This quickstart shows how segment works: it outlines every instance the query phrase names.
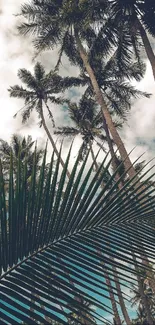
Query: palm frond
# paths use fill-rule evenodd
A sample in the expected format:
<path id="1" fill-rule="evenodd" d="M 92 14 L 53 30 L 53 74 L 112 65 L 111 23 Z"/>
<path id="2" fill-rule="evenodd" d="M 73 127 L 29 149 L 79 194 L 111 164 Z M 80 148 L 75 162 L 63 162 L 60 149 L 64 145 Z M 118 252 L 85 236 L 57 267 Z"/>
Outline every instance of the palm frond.
<path id="1" fill-rule="evenodd" d="M 34 93 L 33 91 L 29 91 L 26 89 L 25 89 L 21 86 L 16 85 L 11 87 L 8 90 L 10 94 L 10 97 L 21 98 L 26 100 L 24 101 L 28 101 L 31 100 L 32 97 L 33 99 Z"/>
<path id="2" fill-rule="evenodd" d="M 35 65 L 34 70 L 34 76 L 35 78 L 38 82 L 44 79 L 45 77 L 45 70 L 43 66 L 44 65 L 41 65 L 38 61 Z"/>
<path id="3" fill-rule="evenodd" d="M 75 136 L 80 133 L 79 132 L 76 128 L 70 127 L 66 126 L 68 127 L 58 127 L 54 130 L 54 134 L 65 136 Z"/>
<path id="4" fill-rule="evenodd" d="M 68 324 L 68 316 L 74 320 L 80 309 L 85 311 L 82 299 L 89 305 L 90 303 L 96 306 L 96 310 L 88 309 L 84 316 L 85 320 L 91 317 L 103 323 L 104 314 L 113 314 L 109 304 L 109 290 L 105 284 L 104 274 L 100 262 L 106 263 L 106 269 L 112 281 L 112 264 L 116 267 L 121 284 L 128 287 L 135 282 L 136 273 L 132 256 L 133 252 L 137 256 L 142 253 L 141 241 L 145 250 L 145 255 L 149 258 L 155 258 L 154 247 L 154 231 L 150 224 L 154 219 L 153 207 L 155 206 L 155 189 L 147 189 L 148 194 L 143 193 L 143 188 L 137 193 L 133 186 L 136 180 L 130 180 L 120 191 L 116 191 L 118 185 L 114 183 L 115 174 L 110 176 L 104 188 L 99 188 L 102 181 L 107 174 L 111 161 L 106 162 L 106 156 L 95 175 L 93 173 L 93 164 L 87 169 L 88 154 L 79 168 L 80 153 L 77 159 L 67 182 L 66 175 L 71 153 L 70 149 L 65 164 L 64 170 L 59 172 L 61 151 L 56 166 L 54 164 L 54 154 L 52 157 L 45 182 L 44 182 L 46 150 L 40 172 L 39 182 L 36 182 L 36 154 L 35 152 L 30 187 L 25 186 L 27 178 L 27 160 L 23 172 L 19 158 L 16 181 L 13 180 L 13 161 L 11 155 L 10 168 L 9 195 L 9 204 L 7 209 L 3 174 L 1 166 L 0 173 L 0 261 L 1 269 L 0 286 L 1 292 L 0 315 L 2 322 L 24 322 L 35 324 L 39 321 L 49 323 L 53 320 L 58 321 L 63 324 Z M 143 270 L 143 264 L 138 260 L 139 273 Z M 139 236 L 137 239 L 137 227 Z M 145 204 L 142 198 L 145 197 Z M 132 248 L 129 242 L 132 241 Z M 99 249 L 103 254 L 98 253 Z M 124 293 L 124 298 L 128 299 Z"/>
<path id="5" fill-rule="evenodd" d="M 31 102 L 26 105 L 26 109 L 22 112 L 22 122 L 23 124 L 27 122 L 27 121 L 30 117 L 31 113 L 33 110 L 37 102 L 37 100 L 32 100 Z"/>
<path id="6" fill-rule="evenodd" d="M 82 61 L 78 52 L 76 45 L 75 39 L 73 35 L 68 32 L 68 34 L 67 32 L 65 36 L 64 47 L 64 52 L 68 58 L 71 64 L 73 65 L 77 65 L 81 67 L 82 68 L 83 66 Z"/>
<path id="7" fill-rule="evenodd" d="M 62 91 L 71 87 L 75 87 L 84 86 L 86 85 L 87 81 L 82 78 L 74 77 L 64 77 L 63 79 L 62 77 L 61 86 Z"/>
<path id="8" fill-rule="evenodd" d="M 33 90 L 37 89 L 37 83 L 34 76 L 31 73 L 31 72 L 25 69 L 19 69 L 18 74 L 19 79 L 28 86 L 28 88 L 32 89 Z M 36 69 L 38 66 L 38 64 L 36 64 Z"/>
<path id="9" fill-rule="evenodd" d="M 96 37 L 92 43 L 91 49 L 90 52 L 90 58 L 97 54 L 97 55 L 101 56 L 100 55 L 107 57 L 108 57 L 111 52 L 112 48 L 116 46 L 117 44 L 117 39 L 116 37 L 118 32 L 117 31 L 117 27 L 113 18 L 109 17 L 106 19 L 101 26 L 99 31 Z"/>

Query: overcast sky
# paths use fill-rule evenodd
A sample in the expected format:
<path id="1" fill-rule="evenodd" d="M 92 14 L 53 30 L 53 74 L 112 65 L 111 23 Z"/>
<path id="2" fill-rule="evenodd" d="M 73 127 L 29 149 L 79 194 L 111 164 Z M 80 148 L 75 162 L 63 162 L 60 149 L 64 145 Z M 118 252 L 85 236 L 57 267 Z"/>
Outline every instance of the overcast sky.
<path id="1" fill-rule="evenodd" d="M 38 123 L 36 115 L 34 114 L 26 125 L 22 125 L 20 115 L 15 119 L 12 117 L 23 104 L 23 102 L 17 99 L 10 99 L 7 90 L 10 86 L 20 82 L 17 77 L 17 72 L 19 68 L 26 68 L 32 71 L 34 63 L 31 58 L 34 56 L 34 50 L 30 39 L 19 36 L 16 28 L 17 18 L 13 14 L 19 13 L 20 5 L 23 0 L 0 0 L 1 5 L 0 12 L 0 40 L 1 44 L 0 49 L 0 105 L 1 112 L 0 125 L 0 137 L 8 140 L 13 132 L 17 132 L 23 135 L 31 134 L 34 139 L 38 138 L 41 144 L 45 142 L 46 138 L 44 131 L 38 127 Z M 146 75 L 143 81 L 137 87 L 150 93 L 154 94 L 151 99 L 139 99 L 133 106 L 128 121 L 123 130 L 123 139 L 128 150 L 130 151 L 133 147 L 137 146 L 132 155 L 133 160 L 142 153 L 145 152 L 145 159 L 149 159 L 154 156 L 155 136 L 155 86 L 149 63 L 148 62 Z M 36 60 L 41 60 L 47 69 L 47 71 L 53 67 L 56 59 L 56 51 L 51 57 L 51 53 L 46 52 Z M 53 107 L 53 111 L 57 126 L 63 123 L 64 117 L 63 112 L 57 107 Z M 68 74 L 77 75 L 78 70 L 68 64 L 64 64 L 62 68 L 64 74 Z M 80 143 L 80 139 L 77 139 L 76 144 Z M 50 127 L 50 122 L 48 122 L 48 126 Z"/>

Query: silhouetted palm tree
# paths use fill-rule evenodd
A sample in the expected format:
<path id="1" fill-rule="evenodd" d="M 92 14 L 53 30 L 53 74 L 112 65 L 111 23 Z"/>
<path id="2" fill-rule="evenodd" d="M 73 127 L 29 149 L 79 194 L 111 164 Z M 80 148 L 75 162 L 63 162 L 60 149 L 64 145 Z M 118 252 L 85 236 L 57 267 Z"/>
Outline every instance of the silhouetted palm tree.
<path id="1" fill-rule="evenodd" d="M 16 98 L 23 99 L 25 103 L 25 106 L 21 108 L 22 114 L 22 122 L 25 123 L 29 118 L 32 111 L 34 110 L 38 113 L 39 121 L 40 126 L 43 126 L 46 133 L 50 141 L 55 153 L 58 159 L 59 154 L 57 149 L 53 138 L 45 120 L 45 108 L 48 114 L 48 115 L 52 122 L 52 127 L 56 127 L 55 126 L 54 118 L 48 103 L 59 104 L 57 105 L 62 105 L 67 101 L 62 98 L 57 96 L 56 95 L 71 86 L 80 84 L 83 82 L 78 78 L 62 78 L 52 71 L 46 74 L 44 67 L 40 63 L 36 63 L 34 69 L 34 75 L 29 71 L 25 69 L 20 69 L 18 72 L 18 76 L 21 81 L 27 86 L 24 89 L 23 86 L 15 85 L 10 87 L 9 90 L 10 96 Z M 60 156 L 60 162 L 63 168 L 65 166 L 62 159 Z M 68 176 L 70 175 L 68 171 Z"/>
<path id="2" fill-rule="evenodd" d="M 128 61 L 132 56 L 131 46 L 134 51 L 134 53 L 140 61 L 142 43 L 146 53 L 151 65 L 154 77 L 155 79 L 155 55 L 151 43 L 147 34 L 148 33 L 155 37 L 155 5 L 154 0 L 123 0 L 125 1 L 117 0 L 108 0 L 109 4 L 109 11 L 110 15 L 115 21 L 116 27 L 119 31 L 120 57 L 117 59 L 120 59 L 120 65 L 126 59 Z"/>
<path id="3" fill-rule="evenodd" d="M 102 48 L 106 49 L 104 55 L 110 53 L 111 43 L 108 39 L 110 34 L 112 38 L 114 45 L 118 45 L 115 41 L 116 37 L 110 31 L 111 27 L 106 31 L 106 35 L 104 35 L 104 26 L 105 22 L 103 20 L 107 6 L 107 1 L 99 1 L 97 4 L 92 1 L 59 1 L 55 0 L 49 3 L 49 1 L 37 1 L 32 0 L 30 4 L 24 4 L 21 8 L 21 13 L 28 21 L 21 24 L 19 28 L 20 32 L 26 35 L 26 34 L 31 33 L 37 35 L 34 43 L 38 51 L 60 45 L 60 56 L 58 61 L 60 62 L 63 51 L 73 63 L 85 69 L 90 79 L 97 102 L 100 105 L 103 116 L 104 129 L 108 128 L 114 141 L 118 148 L 121 157 L 124 162 L 126 171 L 128 171 L 130 178 L 136 177 L 136 173 L 125 148 L 122 140 L 113 122 L 105 100 L 101 90 L 94 70 L 90 63 L 90 58 L 85 47 L 85 43 L 90 48 L 100 33 L 103 37 L 99 44 L 99 48 L 102 44 Z M 95 49 L 97 52 L 97 44 Z"/>
<path id="4" fill-rule="evenodd" d="M 27 164 L 28 168 L 27 179 L 32 175 L 32 169 L 34 158 L 34 150 L 32 150 L 32 149 L 34 145 L 35 141 L 32 141 L 32 138 L 29 134 L 27 138 L 21 136 L 17 134 L 13 134 L 11 138 L 10 144 L 6 141 L 2 139 L 0 139 L 0 157 L 3 162 L 3 169 L 7 179 L 9 177 L 10 161 L 11 154 L 12 156 L 14 164 L 14 172 L 18 171 L 17 170 L 17 166 L 19 157 L 20 157 L 22 163 L 24 164 L 27 158 Z M 36 154 L 36 158 L 37 168 L 39 172 L 41 161 L 43 157 L 44 150 L 41 149 L 37 149 Z"/>

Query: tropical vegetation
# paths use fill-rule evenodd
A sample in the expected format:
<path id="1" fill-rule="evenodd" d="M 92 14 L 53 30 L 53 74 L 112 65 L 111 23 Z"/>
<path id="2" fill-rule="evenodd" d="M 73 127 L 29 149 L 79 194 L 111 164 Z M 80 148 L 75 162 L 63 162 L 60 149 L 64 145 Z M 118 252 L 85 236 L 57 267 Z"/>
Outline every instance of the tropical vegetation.
<path id="1" fill-rule="evenodd" d="M 2 324 L 64 324 L 76 325 L 119 324 L 155 325 L 155 275 L 154 271 L 155 247 L 155 200 L 154 169 L 139 157 L 133 162 L 124 144 L 121 132 L 127 120 L 134 102 L 140 97 L 150 97 L 149 93 L 140 91 L 134 84 L 142 80 L 145 74 L 145 64 L 142 53 L 144 48 L 155 78 L 155 57 L 152 44 L 155 34 L 155 5 L 153 0 L 32 0 L 21 5 L 19 33 L 27 37 L 32 36 L 36 55 L 48 50 L 51 57 L 51 67 L 47 71 L 41 62 L 35 62 L 33 73 L 25 68 L 19 69 L 18 76 L 22 84 L 9 86 L 9 96 L 24 101 L 24 106 L 20 107 L 16 114 L 21 113 L 23 123 L 28 123 L 33 110 L 39 127 L 43 127 L 48 140 L 44 148 L 39 148 L 31 136 L 13 134 L 9 142 L 0 138 L 0 320 Z M 81 135 L 81 146 L 77 150 L 74 164 L 72 154 L 75 142 L 72 138 Z M 61 69 L 64 63 L 73 66 L 73 76 L 64 76 Z M 71 143 L 67 152 L 64 144 L 57 141 L 59 136 L 65 141 L 65 136 L 71 138 Z M 63 112 L 67 122 L 56 120 L 57 111 Z M 57 50 L 57 60 L 53 69 L 52 50 Z M 75 66 L 78 71 L 74 77 Z"/>

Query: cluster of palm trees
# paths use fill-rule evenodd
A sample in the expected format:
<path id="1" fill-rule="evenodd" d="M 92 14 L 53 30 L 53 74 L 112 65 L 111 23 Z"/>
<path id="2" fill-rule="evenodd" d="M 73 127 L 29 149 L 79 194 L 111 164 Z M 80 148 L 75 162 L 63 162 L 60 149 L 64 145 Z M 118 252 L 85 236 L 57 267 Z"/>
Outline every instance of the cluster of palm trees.
<path id="1" fill-rule="evenodd" d="M 145 65 L 142 59 L 142 50 L 144 49 L 152 67 L 152 71 L 155 79 L 155 59 L 149 35 L 155 37 L 155 4 L 152 0 L 32 0 L 22 5 L 20 14 L 24 20 L 18 28 L 21 34 L 34 36 L 34 46 L 38 52 L 48 49 L 58 49 L 58 57 L 56 67 L 47 73 L 41 63 L 37 62 L 34 67 L 34 74 L 25 69 L 20 69 L 17 74 L 23 85 L 14 85 L 9 88 L 10 97 L 24 99 L 24 107 L 20 108 L 23 123 L 27 122 L 33 109 L 38 113 L 39 126 L 44 128 L 53 149 L 53 153 L 50 164 L 46 164 L 46 150 L 32 150 L 34 143 L 30 137 L 21 139 L 16 135 L 13 136 L 11 145 L 0 139 L 0 155 L 4 166 L 0 171 L 0 207 L 1 219 L 0 232 L 1 236 L 0 245 L 2 296 L 6 304 L 0 301 L 0 319 L 7 323 L 14 317 L 26 323 L 39 323 L 70 324 L 94 324 L 107 323 L 104 313 L 112 314 L 114 324 L 121 325 L 123 317 L 126 325 L 133 324 L 126 306 L 127 297 L 122 289 L 134 284 L 133 293 L 137 291 L 140 298 L 139 313 L 144 315 L 143 320 L 136 319 L 137 324 L 155 324 L 154 310 L 147 295 L 152 294 L 154 304 L 154 293 L 155 282 L 150 260 L 154 258 L 154 189 L 151 176 L 145 181 L 143 170 L 145 164 L 132 164 L 119 132 L 128 116 L 133 100 L 141 96 L 150 97 L 148 93 L 140 91 L 131 84 L 132 80 L 140 81 L 145 73 Z M 67 157 L 64 161 L 52 134 L 73 137 L 81 134 L 83 142 L 72 170 L 69 169 L 70 149 Z M 79 68 L 79 77 L 62 77 L 60 73 L 64 54 L 71 64 Z M 68 126 L 56 125 L 52 104 L 58 105 L 60 109 L 65 105 L 68 115 Z M 83 85 L 83 93 L 78 103 L 66 96 L 66 90 Z M 100 163 L 94 151 L 94 144 L 98 146 L 103 158 Z M 90 152 L 92 163 L 91 168 L 83 174 Z M 108 151 L 112 158 L 107 163 Z M 7 209 L 5 195 L 7 191 L 8 203 Z M 19 284 L 22 289 L 22 294 L 18 293 Z M 52 124 L 48 128 L 47 117 Z M 94 310 L 90 309 L 91 304 L 95 306 Z M 145 283 L 148 278 L 149 286 Z M 121 315 L 117 307 L 120 306 Z M 145 265 L 145 278 L 143 274 Z"/>

